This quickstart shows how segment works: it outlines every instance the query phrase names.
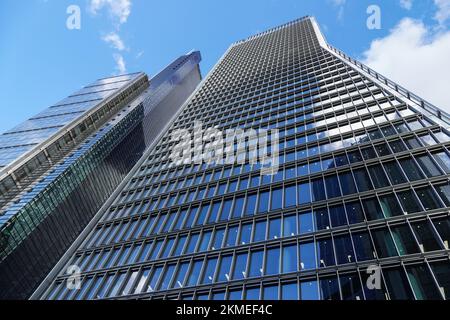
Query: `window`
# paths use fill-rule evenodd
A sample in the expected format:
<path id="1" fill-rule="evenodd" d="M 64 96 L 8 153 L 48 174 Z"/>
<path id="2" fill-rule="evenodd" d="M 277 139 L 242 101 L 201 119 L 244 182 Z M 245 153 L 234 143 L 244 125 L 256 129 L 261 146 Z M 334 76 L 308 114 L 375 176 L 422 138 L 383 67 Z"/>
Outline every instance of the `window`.
<path id="1" fill-rule="evenodd" d="M 266 300 L 278 300 L 278 286 L 276 285 L 265 285 L 263 289 L 263 299 Z"/>
<path id="2" fill-rule="evenodd" d="M 360 280 L 358 274 L 355 273 L 342 275 L 339 278 L 340 281 L 343 300 L 363 300 L 364 295 L 362 289 Z"/>
<path id="3" fill-rule="evenodd" d="M 402 268 L 391 268 L 383 270 L 389 294 L 391 299 L 400 300 L 414 300 L 414 296 L 409 285 L 408 280 Z"/>
<path id="4" fill-rule="evenodd" d="M 424 155 L 424 156 L 419 157 L 418 156 L 417 161 L 424 172 L 429 178 L 441 175 L 440 169 L 437 166 L 433 161 L 428 155 Z"/>
<path id="5" fill-rule="evenodd" d="M 326 267 L 330 266 L 335 265 L 334 253 L 333 244 L 331 238 L 324 238 L 326 239 L 321 239 L 317 241 L 317 265 L 320 267 Z"/>
<path id="6" fill-rule="evenodd" d="M 378 201 L 376 198 L 369 198 L 371 199 L 366 199 L 362 201 L 365 213 L 369 221 L 370 220 L 375 220 L 382 219 L 384 218 L 382 210 Z"/>
<path id="7" fill-rule="evenodd" d="M 271 197 L 271 210 L 275 210 L 283 208 L 282 207 L 282 202 L 283 198 L 282 194 L 282 190 L 283 189 L 280 188 L 272 190 Z"/>
<path id="8" fill-rule="evenodd" d="M 365 221 L 365 217 L 363 212 L 362 207 L 359 201 L 354 201 L 356 202 L 350 202 L 346 203 L 345 207 L 346 209 L 348 219 L 350 224 L 360 223 Z"/>
<path id="9" fill-rule="evenodd" d="M 368 233 L 366 232 L 361 232 L 359 233 L 354 233 L 352 237 L 355 248 L 356 257 L 359 261 L 363 261 L 370 260 L 375 258 L 374 254 L 374 250 L 372 246 L 372 242 Z"/>
<path id="10" fill-rule="evenodd" d="M 170 284 L 171 284 L 171 280 L 175 269 L 175 264 L 167 266 L 167 267 L 163 276 L 162 277 L 162 278 L 159 290 L 164 290 L 168 289 Z"/>
<path id="11" fill-rule="evenodd" d="M 345 172 L 339 174 L 339 178 L 340 184 L 342 188 L 343 195 L 347 195 L 356 193 L 357 192 L 355 183 L 352 175 L 351 172 Z"/>
<path id="12" fill-rule="evenodd" d="M 450 239 L 450 220 L 447 218 L 440 218 L 442 219 L 437 219 L 433 220 L 433 223 L 441 238 L 444 242 L 444 246 L 447 250 L 449 249 Z"/>
<path id="13" fill-rule="evenodd" d="M 284 300 L 298 300 L 298 290 L 297 283 L 282 283 L 281 286 L 281 299 Z"/>
<path id="14" fill-rule="evenodd" d="M 352 243 L 350 236 L 346 235 L 341 235 L 343 236 L 338 236 L 334 238 L 335 247 L 336 249 L 336 253 L 337 263 L 340 264 L 352 263 L 356 261 L 355 260 Z"/>
<path id="15" fill-rule="evenodd" d="M 302 282 L 300 284 L 300 288 L 301 300 L 320 300 L 320 298 L 318 288 L 318 284 L 316 280 L 312 281 L 308 281 Z"/>
<path id="16" fill-rule="evenodd" d="M 216 229 L 214 235 L 214 241 L 213 239 L 211 250 L 220 249 L 222 246 L 223 241 L 224 237 L 225 229 L 223 228 L 219 228 L 221 229 Z"/>
<path id="17" fill-rule="evenodd" d="M 420 180 L 424 178 L 424 176 L 418 166 L 412 158 L 406 158 L 408 159 L 403 159 L 399 161 L 401 166 L 405 172 L 409 180 L 412 181 Z"/>
<path id="18" fill-rule="evenodd" d="M 287 237 L 296 235 L 297 233 L 297 219 L 296 215 L 290 215 L 288 216 L 284 216 L 283 219 L 283 237 Z"/>
<path id="19" fill-rule="evenodd" d="M 258 212 L 261 213 L 266 212 L 268 211 L 269 199 L 269 192 L 267 191 L 263 192 L 260 192 L 259 196 L 258 207 Z"/>
<path id="20" fill-rule="evenodd" d="M 280 249 L 278 248 L 271 248 L 266 251 L 265 264 L 265 275 L 270 275 L 279 274 Z"/>
<path id="21" fill-rule="evenodd" d="M 284 245 L 283 248 L 282 270 L 283 274 L 284 273 L 294 272 L 297 271 L 297 245 L 293 244 L 291 245 Z"/>
<path id="22" fill-rule="evenodd" d="M 189 240 L 187 247 L 186 253 L 193 253 L 195 250 L 199 236 L 198 232 L 197 234 L 191 234 Z"/>
<path id="23" fill-rule="evenodd" d="M 304 212 L 299 214 L 299 219 L 298 217 L 299 223 L 299 233 L 301 234 L 305 234 L 310 233 L 315 231 L 313 214 L 310 210 L 309 212 Z"/>
<path id="24" fill-rule="evenodd" d="M 252 194 L 247 197 L 245 213 L 246 216 L 251 215 L 252 215 L 255 213 L 256 199 L 256 194 Z"/>
<path id="25" fill-rule="evenodd" d="M 418 300 L 441 300 L 442 298 L 441 294 L 438 289 L 432 276 L 427 266 L 423 264 L 418 265 L 414 265 L 406 266 L 407 275 L 410 281 L 413 290 L 415 295 Z"/>
<path id="26" fill-rule="evenodd" d="M 240 253 L 235 256 L 235 257 L 233 273 L 232 280 L 237 280 L 242 279 L 247 277 L 246 269 L 247 263 L 247 253 Z"/>
<path id="27" fill-rule="evenodd" d="M 235 199 L 234 206 L 232 214 L 232 218 L 239 218 L 242 216 L 242 212 L 244 203 L 244 198 L 242 197 L 240 197 Z"/>
<path id="28" fill-rule="evenodd" d="M 430 187 L 426 187 L 417 189 L 416 190 L 418 197 L 422 204 L 426 211 L 427 210 L 431 210 L 435 209 L 440 208 L 443 206 L 440 200 L 433 189 Z"/>
<path id="29" fill-rule="evenodd" d="M 328 210 L 327 208 L 322 208 L 314 211 L 317 229 L 318 230 L 330 229 L 330 223 L 329 219 Z"/>
<path id="30" fill-rule="evenodd" d="M 249 273 L 249 277 L 259 277 L 262 275 L 263 269 L 263 251 L 254 251 L 250 253 Z"/>
<path id="31" fill-rule="evenodd" d="M 207 251 L 209 248 L 209 244 L 211 239 L 212 231 L 204 231 L 202 235 L 202 237 L 198 251 L 200 252 L 204 251 Z"/>
<path id="32" fill-rule="evenodd" d="M 330 278 L 326 278 L 320 279 L 320 287 L 321 299 L 324 300 L 340 300 L 340 294 L 339 285 L 338 281 L 336 277 L 328 277 Z"/>
<path id="33" fill-rule="evenodd" d="M 420 251 L 412 233 L 408 225 L 401 225 L 399 226 L 391 227 L 392 234 L 396 245 L 400 255 L 405 255 L 410 254 L 419 253 Z"/>
<path id="34" fill-rule="evenodd" d="M 203 260 L 198 260 L 193 263 L 190 272 L 189 270 L 189 275 L 187 283 L 187 286 L 195 286 L 197 283 L 200 273 L 203 262 Z"/>
<path id="35" fill-rule="evenodd" d="M 269 226 L 268 237 L 269 241 L 271 239 L 276 239 L 280 238 L 281 234 L 281 218 L 271 218 L 269 221 Z"/>
<path id="36" fill-rule="evenodd" d="M 365 169 L 358 169 L 353 171 L 357 187 L 358 187 L 359 192 L 363 192 L 368 191 L 373 189 L 372 184 L 370 178 Z"/>
<path id="37" fill-rule="evenodd" d="M 337 226 L 347 225 L 347 220 L 345 210 L 343 205 L 336 205 L 338 206 L 333 206 L 329 208 L 329 211 L 331 223 L 333 227 L 339 227 Z"/>
<path id="38" fill-rule="evenodd" d="M 372 234 L 376 249 L 379 258 L 383 258 L 392 256 L 396 256 L 398 255 L 393 241 L 391 235 L 389 231 L 385 229 L 377 229 L 379 230 L 374 230 L 373 229 Z"/>
<path id="39" fill-rule="evenodd" d="M 440 166 L 445 172 L 445 173 L 450 174 L 450 158 L 446 152 L 441 152 L 433 154 L 434 159 L 437 161 Z"/>
<path id="40" fill-rule="evenodd" d="M 285 187 L 285 195 L 284 199 L 285 207 L 297 206 L 296 205 L 296 186 L 294 185 L 289 186 Z"/>
<path id="41" fill-rule="evenodd" d="M 216 256 L 215 258 L 211 258 L 207 259 L 205 268 L 203 274 L 202 280 L 201 283 L 204 284 L 208 284 L 214 282 L 214 278 L 215 272 L 216 267 L 218 258 Z"/>
<path id="42" fill-rule="evenodd" d="M 240 244 L 246 244 L 250 243 L 252 228 L 252 224 L 249 223 L 247 224 L 242 225 L 240 236 Z"/>
<path id="43" fill-rule="evenodd" d="M 434 251 L 435 250 L 440 250 L 441 248 L 439 241 L 436 238 L 433 231 L 427 221 L 415 223 L 411 225 L 419 243 L 419 246 L 422 252 Z"/>
<path id="44" fill-rule="evenodd" d="M 309 183 L 302 183 L 298 185 L 298 200 L 300 205 L 309 203 L 311 202 L 311 198 L 310 187 Z"/>
<path id="45" fill-rule="evenodd" d="M 187 262 L 180 264 L 174 278 L 175 279 L 173 283 L 172 284 L 171 288 L 183 288 L 184 282 L 189 265 L 189 263 Z"/>
<path id="46" fill-rule="evenodd" d="M 384 214 L 387 218 L 394 216 L 398 216 L 403 214 L 403 212 L 394 194 L 390 194 L 392 195 L 384 195 L 379 197 L 381 207 Z"/>
<path id="47" fill-rule="evenodd" d="M 374 166 L 369 166 L 368 169 L 370 176 L 374 184 L 375 188 L 381 188 L 389 186 L 389 182 L 383 169 L 381 165 L 372 165 Z"/>
<path id="48" fill-rule="evenodd" d="M 312 201 L 321 201 L 326 199 L 325 192 L 325 187 L 324 182 L 322 178 L 320 178 L 311 181 L 312 185 Z M 302 202 L 301 194 L 305 194 L 305 192 L 309 192 L 309 186 L 308 184 L 308 188 L 304 187 L 305 189 L 301 193 L 300 188 L 303 185 L 299 185 L 299 201 L 300 204 L 304 203 L 308 203 L 308 201 L 306 202 Z"/>
<path id="49" fill-rule="evenodd" d="M 218 271 L 217 280 L 218 282 L 229 281 L 230 279 L 230 271 L 232 260 L 232 256 L 230 255 L 226 255 L 228 256 L 222 256 L 220 262 Z"/>
<path id="50" fill-rule="evenodd" d="M 417 212 L 424 211 L 423 210 L 414 193 L 412 190 L 402 192 L 398 193 L 398 196 L 402 206 L 405 214 L 409 214 Z"/>
<path id="51" fill-rule="evenodd" d="M 341 196 L 341 193 L 338 180 L 336 175 L 333 175 L 325 177 L 326 188 L 327 194 L 328 199 L 337 197 Z"/>
<path id="52" fill-rule="evenodd" d="M 238 226 L 234 226 L 228 228 L 226 240 L 225 245 L 227 247 L 231 247 L 236 245 L 236 243 L 238 232 Z"/>
<path id="53" fill-rule="evenodd" d="M 257 221 L 255 224 L 254 234 L 254 238 L 253 240 L 254 242 L 263 241 L 266 239 L 266 227 L 267 223 L 266 220 L 261 220 L 263 221 Z"/>

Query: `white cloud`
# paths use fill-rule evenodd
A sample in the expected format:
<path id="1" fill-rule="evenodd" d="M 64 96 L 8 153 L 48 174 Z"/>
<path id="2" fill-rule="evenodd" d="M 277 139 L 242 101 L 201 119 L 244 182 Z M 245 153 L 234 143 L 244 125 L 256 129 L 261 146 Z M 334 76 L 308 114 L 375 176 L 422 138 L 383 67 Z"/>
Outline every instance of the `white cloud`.
<path id="1" fill-rule="evenodd" d="M 445 23 L 450 17 L 450 0 L 434 0 L 434 2 L 438 9 L 434 17 L 441 25 Z"/>
<path id="2" fill-rule="evenodd" d="M 118 20 L 119 24 L 126 23 L 128 18 L 131 13 L 131 0 L 89 0 L 89 11 L 95 15 L 104 8 L 108 8 L 107 9 L 109 13 L 113 18 Z"/>
<path id="3" fill-rule="evenodd" d="M 404 18 L 385 38 L 374 40 L 371 44 L 370 49 L 364 53 L 364 63 L 384 75 L 437 106 L 450 112 L 450 100 L 449 96 L 450 78 L 448 71 L 450 67 L 450 30 L 435 32 L 431 27 L 427 27 L 420 21 Z"/>
<path id="4" fill-rule="evenodd" d="M 112 32 L 102 37 L 102 40 L 105 42 L 109 44 L 114 48 L 120 51 L 122 51 L 126 49 L 124 42 L 122 40 L 118 34 L 114 32 Z"/>
<path id="5" fill-rule="evenodd" d="M 126 64 L 124 59 L 122 55 L 120 54 L 113 54 L 113 57 L 115 61 L 116 65 L 116 69 L 120 75 L 126 73 Z"/>
<path id="6" fill-rule="evenodd" d="M 400 0 L 400 6 L 405 9 L 408 10 L 410 10 L 411 9 L 413 4 L 413 0 Z"/>

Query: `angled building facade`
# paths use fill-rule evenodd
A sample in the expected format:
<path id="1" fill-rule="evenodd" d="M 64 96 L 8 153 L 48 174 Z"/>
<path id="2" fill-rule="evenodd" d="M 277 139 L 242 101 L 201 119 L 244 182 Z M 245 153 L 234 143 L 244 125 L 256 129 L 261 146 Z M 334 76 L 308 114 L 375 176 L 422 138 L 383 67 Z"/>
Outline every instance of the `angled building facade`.
<path id="1" fill-rule="evenodd" d="M 433 106 L 327 44 L 314 18 L 306 17 L 232 44 L 153 146 L 146 152 L 125 181 L 34 294 L 33 299 L 248 299 L 355 300 L 388 299 L 448 299 L 450 295 L 450 267 L 449 256 L 450 224 L 449 215 L 450 197 L 449 116 Z M 195 121 L 201 121 L 204 128 L 229 129 L 279 129 L 279 167 L 270 175 L 262 175 L 260 163 L 172 163 L 170 154 L 176 144 L 171 135 L 178 129 L 193 130 Z M 67 285 L 73 282 L 71 266 L 79 267 L 79 286 L 74 290 Z M 275 150 L 275 140 L 271 137 L 271 153 Z"/>
<path id="2" fill-rule="evenodd" d="M 156 138 L 164 126 L 197 86 L 201 78 L 199 67 L 200 52 L 192 52 L 175 60 L 158 74 L 149 79 L 144 72 L 101 79 L 89 85 L 0 136 L 0 299 L 27 299 L 53 267 Z"/>

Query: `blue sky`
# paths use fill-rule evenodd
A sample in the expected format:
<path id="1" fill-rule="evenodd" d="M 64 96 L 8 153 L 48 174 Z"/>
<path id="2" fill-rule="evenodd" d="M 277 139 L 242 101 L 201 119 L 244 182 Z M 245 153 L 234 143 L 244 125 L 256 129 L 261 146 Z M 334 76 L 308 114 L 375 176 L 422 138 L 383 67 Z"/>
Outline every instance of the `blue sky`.
<path id="1" fill-rule="evenodd" d="M 127 72 L 144 71 L 151 75 L 156 73 L 176 57 L 193 49 L 201 50 L 203 58 L 201 68 L 204 76 L 232 42 L 305 15 L 315 15 L 328 41 L 352 56 L 368 63 L 412 90 L 418 91 L 432 102 L 444 104 L 449 100 L 444 89 L 450 87 L 448 76 L 450 69 L 450 35 L 448 25 L 450 14 L 450 0 L 238 0 L 168 0 L 162 1 L 128 0 L 1 0 L 0 5 L 0 133 L 6 130 L 96 79 L 126 70 Z M 369 30 L 366 26 L 367 15 L 366 10 L 370 4 L 377 4 L 381 10 L 381 30 Z M 78 5 L 81 9 L 81 30 L 70 30 L 65 26 L 68 16 L 66 12 L 68 5 Z M 415 69 L 425 57 L 432 59 L 431 74 L 424 75 L 425 70 Z M 432 76 L 443 85 L 439 92 L 433 81 L 416 80 Z M 428 92 L 422 88 L 429 85 Z M 398 42 L 404 45 L 396 47 Z"/>

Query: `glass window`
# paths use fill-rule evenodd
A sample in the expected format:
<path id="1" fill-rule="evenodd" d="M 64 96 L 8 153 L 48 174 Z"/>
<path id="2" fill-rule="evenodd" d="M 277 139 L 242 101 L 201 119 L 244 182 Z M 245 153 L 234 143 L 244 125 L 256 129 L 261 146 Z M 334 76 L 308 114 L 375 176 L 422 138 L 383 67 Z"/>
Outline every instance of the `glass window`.
<path id="1" fill-rule="evenodd" d="M 403 208 L 403 212 L 406 214 L 409 214 L 417 212 L 424 211 L 423 210 L 417 198 L 412 190 L 407 190 L 409 191 L 398 192 L 398 197 L 400 201 Z"/>
<path id="2" fill-rule="evenodd" d="M 266 212 L 268 211 L 269 199 L 269 192 L 267 191 L 263 192 L 260 192 L 259 196 L 258 207 L 258 212 L 261 213 Z"/>
<path id="3" fill-rule="evenodd" d="M 362 200 L 362 202 L 366 216 L 367 216 L 368 220 L 375 220 L 382 219 L 384 218 L 382 210 L 377 198 L 369 198 L 371 199 L 366 199 Z"/>
<path id="4" fill-rule="evenodd" d="M 242 279 L 247 277 L 246 269 L 247 261 L 247 253 L 240 253 L 235 256 L 233 274 L 232 278 L 233 280 L 237 280 Z"/>
<path id="5" fill-rule="evenodd" d="M 281 299 L 284 300 L 298 300 L 298 290 L 297 283 L 282 283 L 281 286 Z"/>
<path id="6" fill-rule="evenodd" d="M 328 212 L 328 209 L 326 208 L 322 208 L 314 211 L 315 215 L 316 224 L 317 230 L 325 230 L 330 229 L 331 225 L 330 224 Z"/>
<path id="7" fill-rule="evenodd" d="M 392 234 L 396 245 L 400 255 L 404 255 L 418 253 L 420 252 L 419 248 L 410 229 L 408 225 L 401 225 L 397 226 L 391 227 Z"/>
<path id="8" fill-rule="evenodd" d="M 430 187 L 422 187 L 424 188 L 419 188 L 415 190 L 418 196 L 418 197 L 422 204 L 426 211 L 427 210 L 431 210 L 435 209 L 440 208 L 443 206 L 440 200 L 433 189 Z"/>
<path id="9" fill-rule="evenodd" d="M 447 259 L 443 261 L 439 261 L 430 263 L 431 268 L 434 274 L 440 288 L 446 300 L 450 300 L 450 263 Z"/>
<path id="10" fill-rule="evenodd" d="M 326 239 L 321 239 L 317 241 L 317 265 L 320 267 L 326 267 L 330 266 L 335 265 L 334 253 L 333 244 L 331 238 L 324 238 Z"/>
<path id="11" fill-rule="evenodd" d="M 186 276 L 187 271 L 189 266 L 189 262 L 185 262 L 180 264 L 174 278 L 175 279 L 171 286 L 171 288 L 183 288 L 184 284 L 184 280 Z"/>
<path id="12" fill-rule="evenodd" d="M 254 234 L 254 238 L 253 241 L 256 242 L 261 241 L 265 241 L 266 239 L 266 228 L 267 224 L 266 220 L 261 220 L 263 221 L 257 221 L 255 224 Z"/>
<path id="13" fill-rule="evenodd" d="M 260 290 L 259 287 L 254 287 L 250 288 L 246 288 L 245 294 L 246 294 L 245 300 L 260 300 L 260 298 L 259 294 Z"/>
<path id="14" fill-rule="evenodd" d="M 363 296 L 364 297 L 360 279 L 358 274 L 356 273 L 351 273 L 353 274 L 349 274 L 341 275 L 339 278 L 341 286 L 343 300 L 363 300 Z"/>
<path id="15" fill-rule="evenodd" d="M 394 194 L 389 194 L 391 195 L 384 195 L 379 197 L 381 207 L 385 217 L 390 218 L 388 217 L 403 215 L 403 211 L 400 206 Z"/>
<path id="16" fill-rule="evenodd" d="M 316 280 L 312 281 L 309 281 L 301 282 L 300 285 L 301 300 L 320 300 L 319 292 L 318 288 L 318 284 Z"/>
<path id="17" fill-rule="evenodd" d="M 336 255 L 337 263 L 340 264 L 352 263 L 355 262 L 354 252 L 353 251 L 353 247 L 351 239 L 349 235 L 341 235 L 343 236 L 338 236 L 334 238 L 334 240 L 336 251 Z"/>
<path id="18" fill-rule="evenodd" d="M 197 245 L 198 237 L 199 239 L 199 234 L 197 233 L 195 234 L 191 234 L 189 240 L 187 247 L 186 253 L 192 253 L 194 252 Z"/>
<path id="19" fill-rule="evenodd" d="M 326 199 L 325 192 L 325 187 L 324 182 L 322 178 L 320 178 L 311 181 L 312 185 L 312 201 L 321 201 Z M 307 189 L 308 190 L 303 190 L 303 192 L 300 191 L 302 185 L 299 185 L 299 202 L 300 204 L 304 203 L 308 203 L 310 201 L 302 202 L 301 194 L 307 192 L 309 192 L 309 184 Z"/>
<path id="20" fill-rule="evenodd" d="M 298 200 L 300 205 L 310 203 L 311 201 L 311 194 L 310 187 L 309 183 L 302 183 L 298 185 Z"/>
<path id="21" fill-rule="evenodd" d="M 276 285 L 267 285 L 263 287 L 263 299 L 266 300 L 278 300 L 278 286 Z"/>
<path id="22" fill-rule="evenodd" d="M 302 270 L 306 270 L 315 269 L 316 267 L 316 258 L 314 242 L 309 242 L 311 243 L 304 243 L 300 244 L 299 250 L 300 262 L 300 269 Z"/>
<path id="23" fill-rule="evenodd" d="M 424 178 L 424 176 L 418 166 L 412 158 L 407 158 L 399 161 L 401 166 L 405 172 L 409 180 L 412 181 L 420 180 Z"/>
<path id="24" fill-rule="evenodd" d="M 198 261 L 194 261 L 190 270 L 189 273 L 187 284 L 187 286 L 194 286 L 197 284 L 201 269 L 201 268 L 203 264 L 203 260 L 196 260 Z"/>
<path id="25" fill-rule="evenodd" d="M 158 281 L 160 277 L 163 267 L 161 266 L 154 268 L 150 279 L 148 283 L 146 292 L 152 292 L 156 290 L 157 290 Z"/>
<path id="26" fill-rule="evenodd" d="M 412 227 L 415 234 L 419 243 L 419 247 L 421 248 L 422 252 L 426 252 L 430 251 L 439 250 L 441 249 L 440 243 L 437 239 L 433 231 L 427 221 L 422 221 L 424 222 L 420 222 L 412 224 Z"/>
<path id="27" fill-rule="evenodd" d="M 283 236 L 286 237 L 293 236 L 297 234 L 297 220 L 296 215 L 289 215 L 283 217 Z"/>
<path id="28" fill-rule="evenodd" d="M 440 166 L 445 172 L 445 173 L 450 174 L 450 158 L 446 152 L 439 152 L 439 153 L 432 154 L 434 158 Z"/>
<path id="29" fill-rule="evenodd" d="M 216 256 L 215 258 L 211 258 L 207 259 L 205 268 L 204 269 L 203 275 L 201 283 L 204 284 L 208 284 L 214 282 L 214 278 L 217 262 L 218 258 Z"/>
<path id="30" fill-rule="evenodd" d="M 250 243 L 251 236 L 252 232 L 252 224 L 250 223 L 249 223 L 242 225 L 242 226 L 240 234 L 240 244 L 246 244 Z"/>
<path id="31" fill-rule="evenodd" d="M 436 185 L 436 189 L 440 197 L 443 201 L 447 207 L 450 207 L 450 185 L 449 183 L 437 186 Z"/>
<path id="32" fill-rule="evenodd" d="M 173 256 L 178 256 L 182 254 L 183 253 L 183 249 L 185 245 L 187 237 L 188 236 L 180 236 L 178 239 L 178 240 L 173 253 Z"/>
<path id="33" fill-rule="evenodd" d="M 350 224 L 354 224 L 362 222 L 366 221 L 365 220 L 365 218 L 362 207 L 359 201 L 353 201 L 355 202 L 350 202 L 346 203 L 345 207 L 346 209 L 348 219 Z"/>
<path id="34" fill-rule="evenodd" d="M 381 188 L 386 187 L 390 185 L 385 173 L 381 165 L 377 165 L 369 166 L 368 169 L 369 173 L 374 184 L 375 188 Z"/>
<path id="35" fill-rule="evenodd" d="M 401 184 L 407 182 L 406 178 L 405 178 L 403 173 L 397 162 L 393 161 L 389 162 L 383 163 L 385 169 L 393 185 Z"/>
<path id="36" fill-rule="evenodd" d="M 424 172 L 429 178 L 441 175 L 441 171 L 428 155 L 424 155 L 424 156 L 419 157 L 418 156 L 417 161 Z"/>
<path id="37" fill-rule="evenodd" d="M 367 232 L 361 232 L 357 233 L 354 233 L 352 236 L 355 249 L 356 256 L 358 260 L 359 261 L 363 261 L 370 260 L 375 258 L 374 250 L 372 244 L 371 238 Z"/>
<path id="38" fill-rule="evenodd" d="M 448 218 L 440 218 L 438 219 L 434 219 L 433 222 L 434 225 L 444 243 L 444 247 L 448 250 L 449 249 L 450 239 L 450 219 Z"/>
<path id="39" fill-rule="evenodd" d="M 285 273 L 293 272 L 297 271 L 297 260 L 298 262 L 297 253 L 297 245 L 293 244 L 291 245 L 285 245 L 284 244 L 283 249 L 282 272 Z"/>
<path id="40" fill-rule="evenodd" d="M 383 258 L 392 256 L 396 256 L 398 255 L 393 241 L 390 232 L 386 229 L 378 229 L 376 230 L 372 230 L 372 235 L 375 245 L 376 250 L 379 258 Z"/>
<path id="41" fill-rule="evenodd" d="M 238 226 L 234 226 L 228 228 L 226 240 L 225 245 L 227 247 L 231 247 L 236 245 L 236 243 L 238 232 Z"/>
<path id="42" fill-rule="evenodd" d="M 283 208 L 282 207 L 282 201 L 283 197 L 282 192 L 282 188 L 280 188 L 272 190 L 271 197 L 271 210 L 275 210 Z"/>
<path id="43" fill-rule="evenodd" d="M 414 300 L 414 296 L 409 285 L 408 280 L 402 268 L 392 268 L 383 270 L 389 294 L 391 299 L 396 300 Z"/>
<path id="44" fill-rule="evenodd" d="M 325 179 L 327 195 L 328 199 L 338 197 L 342 196 L 341 195 L 341 193 L 338 180 L 336 175 L 332 175 L 330 176 L 326 176 Z"/>
<path id="45" fill-rule="evenodd" d="M 352 173 L 350 172 L 345 172 L 343 173 L 339 173 L 339 179 L 342 189 L 343 195 L 347 195 L 357 193 L 356 185 L 355 184 Z"/>
<path id="46" fill-rule="evenodd" d="M 214 238 L 211 249 L 212 250 L 220 249 L 222 246 L 223 241 L 224 237 L 225 230 L 224 228 L 220 228 L 215 230 Z"/>
<path id="47" fill-rule="evenodd" d="M 198 251 L 200 252 L 209 250 L 209 244 L 211 240 L 212 232 L 211 230 L 207 231 L 204 231 L 202 235 L 202 237 Z"/>
<path id="48" fill-rule="evenodd" d="M 271 239 L 276 239 L 280 238 L 281 234 L 281 218 L 271 218 L 269 221 L 269 226 L 268 237 L 269 241 Z"/>
<path id="49" fill-rule="evenodd" d="M 333 206 L 329 208 L 329 211 L 331 223 L 333 227 L 339 227 L 337 226 L 347 225 L 347 220 L 345 210 L 343 205 L 336 205 L 338 206 Z"/>
<path id="50" fill-rule="evenodd" d="M 419 265 L 414 265 L 406 266 L 407 275 L 410 281 L 413 291 L 415 295 L 417 300 L 438 300 L 442 299 L 441 293 L 436 285 L 434 280 L 428 268 L 424 263 Z"/>
<path id="51" fill-rule="evenodd" d="M 232 256 L 230 255 L 226 255 L 228 256 L 222 256 L 220 262 L 218 271 L 217 280 L 219 282 L 225 281 L 229 281 L 230 279 L 230 271 L 232 260 Z"/>
<path id="52" fill-rule="evenodd" d="M 164 290 L 168 289 L 171 282 L 172 277 L 175 270 L 175 264 L 167 266 L 167 267 L 163 276 L 162 277 L 162 278 L 159 290 Z"/>
<path id="53" fill-rule="evenodd" d="M 227 218 L 229 218 L 232 206 L 232 199 L 228 199 L 224 201 L 223 204 L 219 218 L 219 221 L 224 221 L 229 219 Z"/>
<path id="54" fill-rule="evenodd" d="M 299 231 L 300 235 L 310 233 L 315 231 L 313 213 L 310 211 L 306 212 L 304 212 L 300 213 L 298 218 L 299 222 Z"/>
<path id="55" fill-rule="evenodd" d="M 277 248 L 273 248 L 267 249 L 266 253 L 265 262 L 265 275 L 270 275 L 279 274 L 280 254 L 280 249 L 276 247 Z"/>
<path id="56" fill-rule="evenodd" d="M 255 213 L 256 201 L 256 194 L 252 194 L 247 197 L 245 212 L 245 216 L 252 215 Z"/>
<path id="57" fill-rule="evenodd" d="M 263 251 L 252 251 L 250 255 L 249 272 L 249 277 L 259 277 L 262 275 L 263 269 Z"/>
<path id="58" fill-rule="evenodd" d="M 232 215 L 232 218 L 238 218 L 242 216 L 242 211 L 244 203 L 244 198 L 242 197 L 238 197 L 240 198 L 236 198 L 234 204 Z"/>
<path id="59" fill-rule="evenodd" d="M 321 279 L 320 280 L 320 287 L 321 299 L 324 300 L 340 300 L 340 294 L 339 285 L 338 281 L 336 277 L 329 277 Z"/>
<path id="60" fill-rule="evenodd" d="M 358 187 L 359 192 L 363 192 L 368 191 L 373 189 L 372 184 L 366 170 L 362 168 L 363 169 L 358 169 L 353 171 L 357 187 Z"/>
<path id="61" fill-rule="evenodd" d="M 285 195 L 284 199 L 285 207 L 297 206 L 296 205 L 296 186 L 294 185 L 290 185 L 292 186 L 286 186 L 284 190 L 285 190 Z"/>

